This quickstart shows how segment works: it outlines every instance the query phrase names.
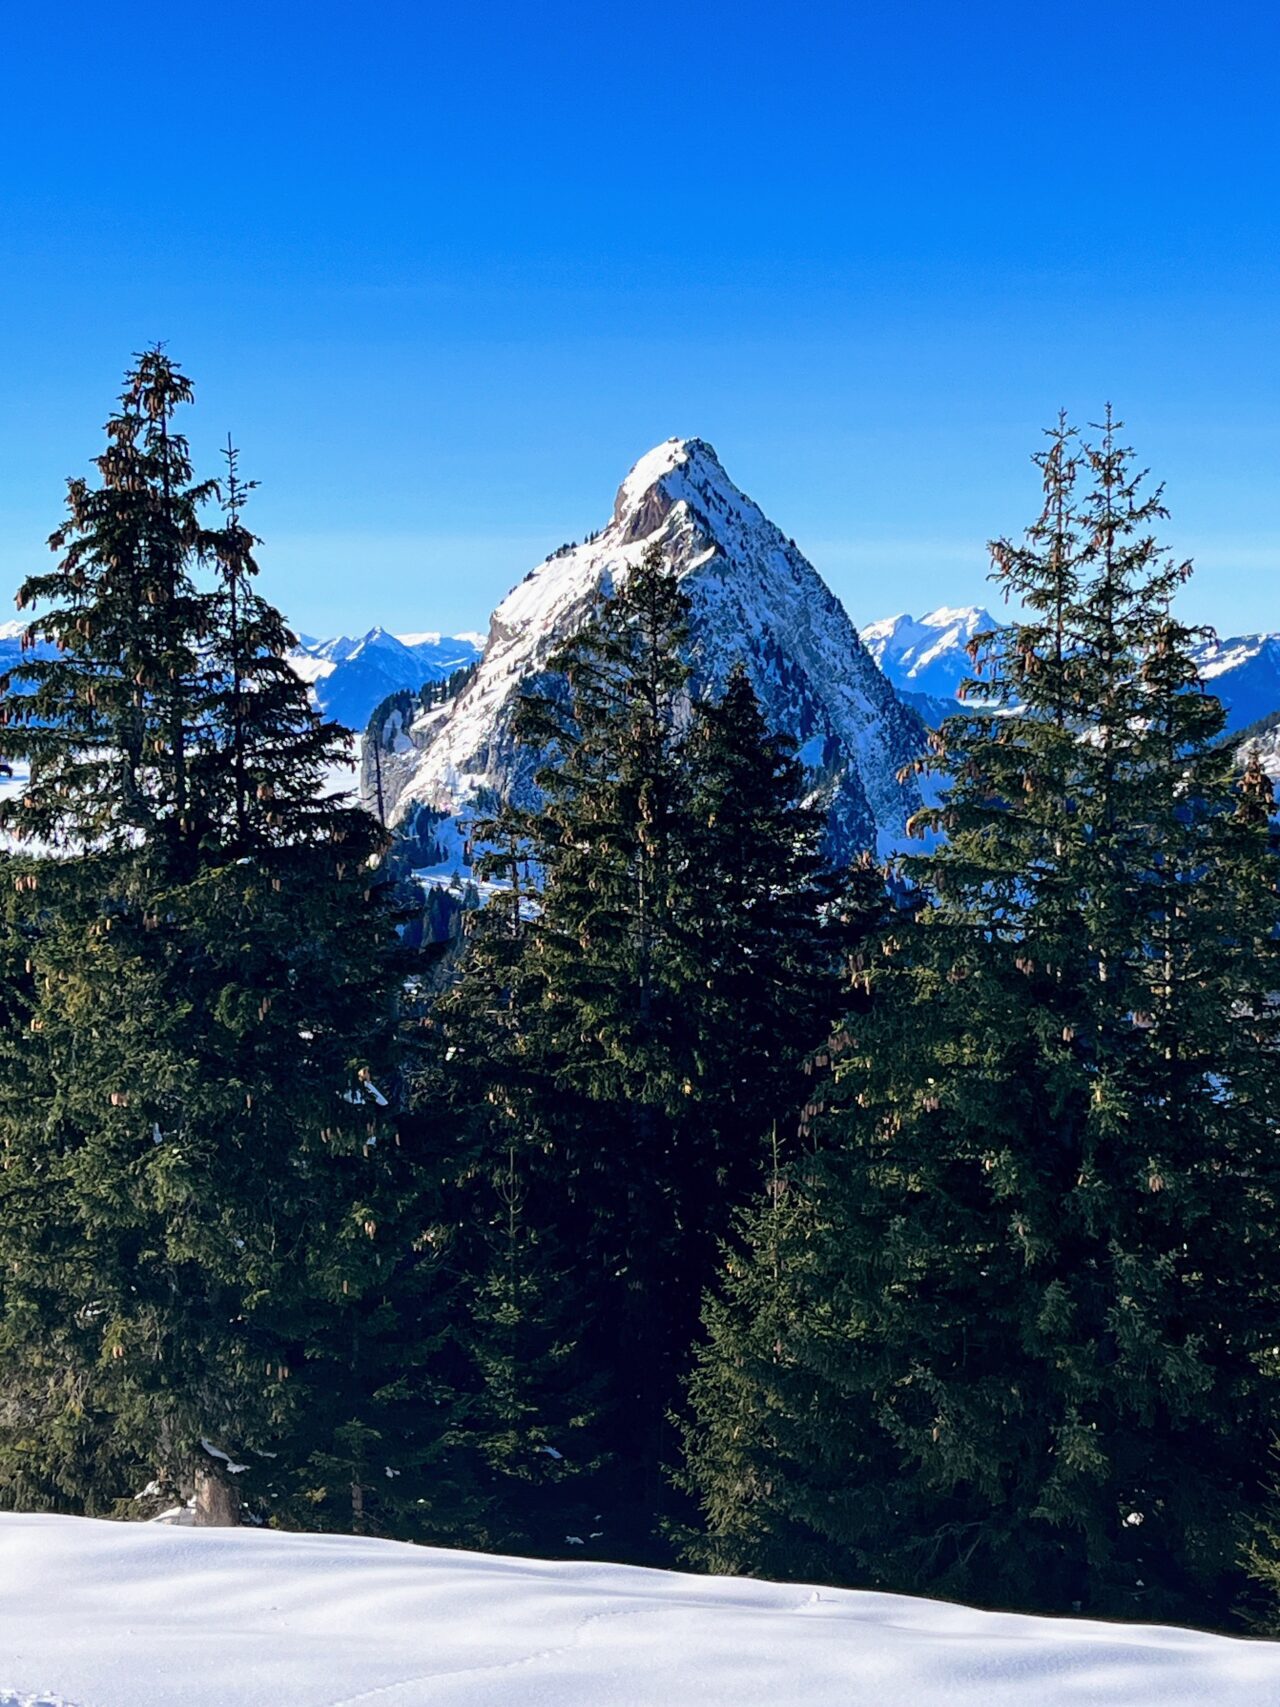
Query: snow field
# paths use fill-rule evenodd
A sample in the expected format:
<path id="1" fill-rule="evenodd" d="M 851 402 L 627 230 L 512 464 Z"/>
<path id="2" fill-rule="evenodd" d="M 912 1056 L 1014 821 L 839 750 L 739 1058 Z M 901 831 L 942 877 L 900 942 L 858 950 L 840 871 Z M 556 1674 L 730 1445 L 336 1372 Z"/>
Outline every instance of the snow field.
<path id="1" fill-rule="evenodd" d="M 1275 1707 L 1280 1701 L 1280 1644 L 1245 1642 L 1180 1630 L 993 1614 L 905 1597 L 597 1565 L 503 1558 L 347 1537 L 187 1529 L 42 1516 L 0 1515 L 0 1707 L 402 1707 L 946 1707 Z"/>

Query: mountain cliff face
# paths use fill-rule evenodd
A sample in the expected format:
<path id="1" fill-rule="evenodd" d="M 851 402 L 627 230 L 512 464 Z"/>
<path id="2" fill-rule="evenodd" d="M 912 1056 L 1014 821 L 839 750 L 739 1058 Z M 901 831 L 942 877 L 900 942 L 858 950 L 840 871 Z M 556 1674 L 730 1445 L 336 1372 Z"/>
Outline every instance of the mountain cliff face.
<path id="1" fill-rule="evenodd" d="M 438 814 L 459 814 L 487 790 L 518 798 L 531 788 L 537 757 L 517 748 L 510 731 L 518 697 L 544 671 L 553 652 L 613 590 L 655 541 L 681 576 L 692 603 L 690 658 L 698 691 L 719 691 L 735 661 L 743 660 L 771 726 L 796 738 L 817 799 L 828 812 L 830 851 L 839 859 L 870 846 L 886 848 L 902 841 L 906 819 L 921 805 L 916 781 L 899 782 L 897 772 L 922 749 L 920 719 L 902 703 L 867 651 L 839 601 L 791 541 L 732 483 L 707 443 L 673 438 L 643 457 L 619 488 L 611 520 L 597 537 L 552 555 L 528 575 L 495 610 L 479 668 L 457 698 L 406 723 L 398 713 L 384 729 L 377 756 L 388 821 L 405 823 L 423 806 Z M 372 754 L 366 752 L 362 784 L 367 801 L 375 798 Z"/>

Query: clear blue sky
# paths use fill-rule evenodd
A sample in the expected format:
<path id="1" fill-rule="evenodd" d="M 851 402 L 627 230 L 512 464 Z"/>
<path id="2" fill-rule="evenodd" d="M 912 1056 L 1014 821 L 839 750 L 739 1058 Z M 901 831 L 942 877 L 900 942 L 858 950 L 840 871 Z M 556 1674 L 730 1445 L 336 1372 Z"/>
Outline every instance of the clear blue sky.
<path id="1" fill-rule="evenodd" d="M 487 0 L 158 5 L 6 6 L 0 24 L 0 433 L 0 593 L 15 586 L 59 518 L 63 477 L 85 465 L 130 350 L 163 337 L 198 382 L 192 437 L 208 453 L 231 427 L 262 486 L 255 506 L 268 588 L 301 628 L 482 626 L 495 600 L 550 548 L 601 523 L 628 464 L 671 433 L 709 437 L 732 474 L 808 552 L 858 618 L 985 597 L 983 540 L 1027 521 L 1037 496 L 1027 456 L 1061 403 L 1085 420 L 1110 396 L 1169 492 L 1172 542 L 1201 565 L 1187 608 L 1229 631 L 1280 624 L 1280 10 L 1273 2 L 1049 5 L 922 0 L 689 0 L 689 4 Z"/>

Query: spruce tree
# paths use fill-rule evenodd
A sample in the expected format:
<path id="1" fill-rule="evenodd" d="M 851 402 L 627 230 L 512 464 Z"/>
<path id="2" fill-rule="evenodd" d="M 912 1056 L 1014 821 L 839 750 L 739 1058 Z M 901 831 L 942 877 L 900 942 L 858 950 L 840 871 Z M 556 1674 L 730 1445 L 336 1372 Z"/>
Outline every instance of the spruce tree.
<path id="1" fill-rule="evenodd" d="M 1258 1449 L 1277 1407 L 1274 1328 L 1280 1260 L 1268 1231 L 1279 1178 L 1273 1119 L 1277 899 L 1267 832 L 1233 787 L 1217 703 L 1201 690 L 1171 596 L 1186 570 L 1164 559 L 1152 532 L 1163 506 L 1147 494 L 1109 420 L 1085 455 L 1090 490 L 1076 497 L 1080 459 L 1062 426 L 1045 454 L 1046 509 L 1025 547 L 995 546 L 995 576 L 1027 602 L 1027 614 L 992 647 L 983 705 L 943 724 L 937 761 L 952 785 L 926 823 L 947 840 L 906 864 L 929 903 L 889 934 L 871 972 L 875 998 L 838 1061 L 814 1153 L 796 1160 L 781 1184 L 786 1216 L 761 1213 L 748 1263 L 731 1274 L 697 1378 L 689 1464 L 710 1524 L 702 1555 L 721 1566 L 1103 1615 L 1226 1620 L 1242 1587 L 1240 1556 L 1267 1475 Z"/>
<path id="2" fill-rule="evenodd" d="M 55 653 L 20 666 L 27 693 L 5 697 L 10 747 L 31 756 L 31 789 L 4 819 L 33 849 L 15 877 L 30 1010 L 23 1042 L 5 1055 L 0 1231 L 4 1260 L 3 1389 L 15 1398 L 0 1418 L 0 1499 L 143 1513 L 159 1498 L 198 1492 L 205 1519 L 233 1520 L 241 1494 L 280 1520 L 420 1533 L 450 1493 L 434 1475 L 447 1420 L 430 1368 L 440 1333 L 418 1125 L 401 1110 L 400 986 L 406 971 L 377 858 L 382 836 L 371 820 L 339 799 L 316 799 L 323 773 L 346 752 L 345 735 L 319 719 L 283 658 L 288 631 L 248 583 L 254 569 L 234 462 L 224 526 L 205 529 L 198 510 L 213 488 L 194 484 L 171 411 L 191 390 L 160 352 L 149 352 L 128 380 L 123 411 L 111 421 L 100 489 L 73 482 L 59 568 L 22 589 Z M 215 587 L 201 591 L 196 576 L 216 565 Z"/>
<path id="3" fill-rule="evenodd" d="M 770 733 L 745 669 L 740 663 L 731 670 L 722 696 L 695 699 L 683 759 L 689 785 L 688 869 L 675 922 L 690 973 L 682 1005 L 695 1042 L 695 1094 L 700 1105 L 713 1108 L 719 1154 L 707 1160 L 727 1203 L 744 1203 L 758 1187 L 765 1158 L 758 1141 L 804 1100 L 806 1057 L 829 1030 L 838 1003 L 840 953 L 849 947 L 846 926 L 859 936 L 864 923 L 860 905 L 851 904 L 866 864 L 849 874 L 830 872 L 822 856 L 823 817 L 818 809 L 804 804 L 805 780 L 792 737 Z M 756 1135 L 755 1145 L 743 1145 L 744 1133 Z"/>
<path id="4" fill-rule="evenodd" d="M 55 849 L 122 849 L 145 841 L 155 856 L 176 864 L 198 837 L 189 809 L 188 740 L 196 712 L 202 615 L 191 571 L 201 545 L 200 510 L 214 492 L 210 482 L 195 482 L 187 440 L 174 427 L 175 412 L 192 398 L 189 380 L 161 349 L 142 353 L 126 379 L 119 407 L 106 423 L 107 447 L 96 460 L 101 485 L 77 477 L 67 483 L 67 519 L 49 541 L 61 556 L 54 571 L 28 577 L 18 595 L 19 609 L 41 607 L 28 634 L 55 647 L 55 653 L 20 663 L 10 674 L 25 692 L 7 694 L 0 715 L 9 727 L 5 749 L 30 757 L 31 778 L 20 799 L 0 802 L 0 824 L 24 839 Z"/>
<path id="5" fill-rule="evenodd" d="M 461 1419 L 449 1442 L 469 1469 L 476 1501 L 465 1514 L 469 1529 L 441 1538 L 550 1557 L 586 1543 L 605 1493 L 596 1484 L 600 1450 L 597 1429 L 601 1382 L 580 1351 L 583 1302 L 574 1252 L 563 1247 L 563 1225 L 534 1209 L 552 1195 L 568 1115 L 547 1070 L 525 958 L 536 895 L 524 847 L 511 825 L 487 828 L 491 841 L 477 853 L 478 875 L 495 890 L 488 904 L 465 915 L 464 968 L 427 1019 L 429 1040 L 415 1098 L 450 1135 L 441 1155 L 442 1213 L 436 1236 L 440 1260 L 456 1287 L 450 1334 Z"/>
<path id="6" fill-rule="evenodd" d="M 521 715 L 523 739 L 546 755 L 536 807 L 505 810 L 482 831 L 507 861 L 526 860 L 540 882 L 536 899 L 498 948 L 488 931 L 473 946 L 459 983 L 437 1011 L 453 1104 L 479 1110 L 477 1170 L 495 1193 L 517 1157 L 521 1224 L 543 1252 L 541 1295 L 567 1316 L 572 1333 L 551 1337 L 567 1354 L 556 1370 L 555 1430 L 548 1442 L 588 1469 L 580 1497 L 602 1515 L 583 1539 L 608 1556 L 665 1557 L 653 1532 L 671 1500 L 663 1475 L 677 1444 L 670 1422 L 698 1330 L 698 1305 L 735 1212 L 763 1178 L 771 1120 L 803 1099 L 802 1056 L 826 1033 L 835 954 L 825 919 L 832 895 L 818 863 L 819 822 L 797 802 L 803 776 L 786 742 L 768 735 L 744 673 L 734 672 L 722 703 L 703 702 L 690 691 L 686 595 L 657 552 L 650 553 L 552 662 L 552 675 Z"/>

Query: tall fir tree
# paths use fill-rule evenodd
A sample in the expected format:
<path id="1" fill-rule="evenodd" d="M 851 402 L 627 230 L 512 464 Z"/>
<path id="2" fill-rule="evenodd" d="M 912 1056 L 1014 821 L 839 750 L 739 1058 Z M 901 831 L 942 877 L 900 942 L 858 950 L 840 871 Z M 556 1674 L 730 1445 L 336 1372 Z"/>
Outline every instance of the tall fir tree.
<path id="1" fill-rule="evenodd" d="M 689 1468 L 709 1523 L 701 1556 L 717 1565 L 1058 1610 L 1227 1621 L 1243 1588 L 1240 1558 L 1266 1477 L 1260 1452 L 1280 1400 L 1273 1347 L 1280 1255 L 1268 1230 L 1280 1177 L 1274 1125 L 1277 894 L 1264 814 L 1233 788 L 1218 703 L 1199 690 L 1188 632 L 1170 612 L 1183 567 L 1167 563 L 1152 536 L 1161 498 L 1146 496 L 1109 419 L 1083 458 L 1092 480 L 1082 501 L 1073 490 L 1082 460 L 1061 425 L 1044 458 L 1046 509 L 1025 547 L 995 546 L 995 573 L 1029 608 L 994 648 L 982 703 L 943 726 L 937 760 L 952 784 L 928 823 L 947 839 L 907 864 L 929 903 L 887 938 L 872 975 L 875 998 L 838 1065 L 818 1143 L 782 1180 L 783 1214 L 761 1211 L 750 1259 L 732 1272 L 695 1380 Z"/>
<path id="2" fill-rule="evenodd" d="M 281 1520 L 418 1532 L 447 1498 L 436 1476 L 446 1418 L 429 1403 L 437 1321 L 419 1128 L 401 1109 L 400 988 L 405 969 L 377 860 L 382 837 L 370 818 L 338 799 L 317 799 L 327 765 L 345 756 L 345 734 L 318 719 L 284 660 L 285 624 L 248 584 L 255 568 L 233 461 L 224 526 L 206 529 L 198 512 L 215 488 L 195 483 L 172 413 L 191 388 L 161 351 L 140 357 L 100 462 L 101 488 L 73 481 L 57 570 L 28 582 L 21 597 L 38 608 L 30 633 L 55 647 L 16 670 L 25 692 L 5 694 L 6 744 L 30 757 L 31 787 L 3 809 L 4 827 L 32 849 L 14 868 L 28 1017 L 22 1045 L 5 1052 L 0 1232 L 4 1261 L 0 1498 L 82 1509 L 150 1510 L 153 1497 L 196 1492 L 204 1520 L 233 1520 L 242 1488 L 261 1511 Z M 208 566 L 218 578 L 206 592 L 195 579 Z"/>
<path id="3" fill-rule="evenodd" d="M 145 351 L 127 376 L 119 407 L 106 423 L 107 447 L 96 460 L 101 485 L 78 478 L 68 481 L 66 521 L 49 542 L 61 556 L 55 570 L 28 578 L 18 594 L 19 608 L 41 607 L 27 635 L 50 642 L 56 653 L 21 663 L 10 674 L 23 691 L 4 698 L 5 750 L 29 756 L 32 776 L 20 799 L 1 802 L 4 827 L 53 849 L 123 849 L 142 842 L 176 868 L 198 837 L 189 809 L 188 738 L 196 714 L 202 615 L 191 571 L 202 544 L 201 510 L 214 491 L 211 482 L 195 482 L 187 440 L 174 427 L 175 412 L 192 398 L 190 382 L 162 350 Z"/>
<path id="4" fill-rule="evenodd" d="M 586 1544 L 605 1494 L 598 1485 L 600 1380 L 580 1351 L 583 1297 L 562 1224 L 536 1211 L 550 1199 L 567 1117 L 539 1046 L 538 1017 L 525 966 L 529 927 L 537 904 L 526 851 L 514 828 L 488 825 L 489 842 L 476 853 L 477 875 L 495 891 L 487 905 L 466 914 L 463 968 L 426 1020 L 430 1041 L 416 1088 L 417 1099 L 450 1134 L 441 1156 L 443 1214 L 435 1237 L 440 1260 L 457 1291 L 449 1339 L 461 1409 L 451 1445 L 470 1468 L 476 1502 L 465 1512 L 472 1544 L 549 1556 Z"/>
<path id="5" fill-rule="evenodd" d="M 819 821 L 797 801 L 803 778 L 786 742 L 768 735 L 745 674 L 735 671 L 721 704 L 705 704 L 690 693 L 686 594 L 653 550 L 554 661 L 552 682 L 522 712 L 523 739 L 548 755 L 536 808 L 504 811 L 483 834 L 536 871 L 540 892 L 498 951 L 489 935 L 438 1012 L 441 1043 L 451 1054 L 452 1100 L 481 1110 L 480 1173 L 497 1182 L 511 1166 L 510 1131 L 522 1133 L 519 1193 L 522 1223 L 544 1252 L 543 1288 L 574 1325 L 558 1370 L 556 1451 L 574 1450 L 590 1471 L 580 1492 L 599 1515 L 585 1539 L 607 1556 L 667 1557 L 655 1533 L 671 1499 L 663 1474 L 677 1447 L 670 1420 L 698 1328 L 698 1303 L 734 1214 L 763 1176 L 772 1117 L 803 1097 L 802 1057 L 825 1034 L 835 982 L 826 915 L 832 895 L 818 861 Z"/>

